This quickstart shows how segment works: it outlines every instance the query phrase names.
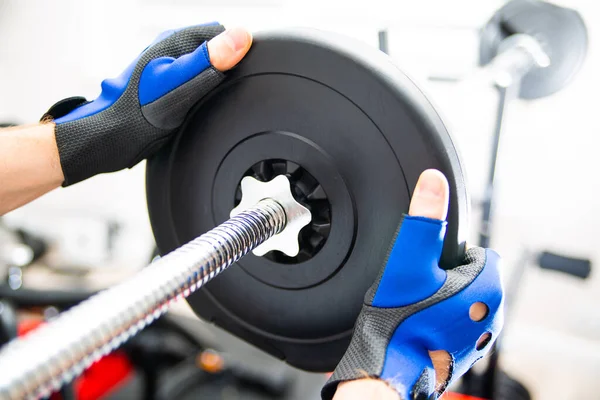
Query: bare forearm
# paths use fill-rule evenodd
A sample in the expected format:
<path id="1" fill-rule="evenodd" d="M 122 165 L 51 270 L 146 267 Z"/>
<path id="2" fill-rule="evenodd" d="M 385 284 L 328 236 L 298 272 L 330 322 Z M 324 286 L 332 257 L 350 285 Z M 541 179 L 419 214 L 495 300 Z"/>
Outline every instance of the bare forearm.
<path id="1" fill-rule="evenodd" d="M 361 379 L 359 380 L 344 382 L 339 385 L 333 400 L 362 400 L 366 399 L 381 400 L 401 400 L 397 393 L 382 381 L 373 379 Z"/>
<path id="2" fill-rule="evenodd" d="M 61 185 L 64 179 L 54 133 L 54 124 L 47 123 L 4 129 L 0 130 L 0 216 L 29 202 Z"/>

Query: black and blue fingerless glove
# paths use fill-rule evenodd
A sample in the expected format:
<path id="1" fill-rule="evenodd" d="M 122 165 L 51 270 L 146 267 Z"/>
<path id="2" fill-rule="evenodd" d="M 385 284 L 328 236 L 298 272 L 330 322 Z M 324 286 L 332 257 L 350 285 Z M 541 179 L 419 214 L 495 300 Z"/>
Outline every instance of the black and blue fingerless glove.
<path id="1" fill-rule="evenodd" d="M 207 41 L 225 30 L 223 26 L 214 23 L 164 32 L 134 60 L 132 64 L 117 78 L 105 80 L 102 84 L 102 91 L 99 97 L 92 101 L 79 97 L 68 98 L 57 103 L 44 115 L 43 120 L 54 120 L 56 125 L 55 132 L 64 178 L 63 186 L 71 185 L 100 173 L 111 172 L 132 167 L 151 155 L 167 142 L 182 123 L 189 110 L 207 93 L 223 80 L 224 75 L 211 65 L 207 47 Z"/>
<path id="2" fill-rule="evenodd" d="M 387 260 L 377 280 L 367 293 L 363 307 L 356 324 L 350 346 L 322 391 L 322 399 L 332 399 L 338 384 L 344 381 L 359 379 L 367 376 L 384 380 L 399 393 L 402 400 L 425 400 L 436 398 L 451 382 L 464 374 L 477 361 L 486 355 L 503 327 L 503 290 L 499 267 L 499 256 L 491 250 L 473 247 L 467 251 L 463 264 L 450 270 L 443 270 L 438 265 L 447 222 L 420 217 L 405 216 L 395 239 Z M 436 391 L 436 377 L 429 351 L 446 350 L 452 358 L 449 379 L 441 390 Z M 478 302 L 485 303 L 487 314 L 478 321 L 471 320 L 469 307 Z"/>

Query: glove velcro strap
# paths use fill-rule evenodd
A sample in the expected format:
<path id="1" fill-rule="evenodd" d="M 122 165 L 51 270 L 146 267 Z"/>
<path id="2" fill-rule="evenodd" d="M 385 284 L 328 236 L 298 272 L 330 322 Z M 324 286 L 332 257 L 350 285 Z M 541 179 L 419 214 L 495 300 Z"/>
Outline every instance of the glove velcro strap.
<path id="1" fill-rule="evenodd" d="M 60 118 L 68 114 L 72 111 L 79 107 L 91 102 L 83 97 L 76 96 L 74 97 L 70 97 L 59 101 L 52 106 L 50 108 L 40 119 L 41 122 L 50 121 Z"/>

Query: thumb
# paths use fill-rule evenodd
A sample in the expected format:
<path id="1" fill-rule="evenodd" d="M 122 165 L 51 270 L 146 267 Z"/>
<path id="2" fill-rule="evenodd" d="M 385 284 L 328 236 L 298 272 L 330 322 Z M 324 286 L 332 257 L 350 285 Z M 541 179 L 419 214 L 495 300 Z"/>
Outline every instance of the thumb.
<path id="1" fill-rule="evenodd" d="M 409 211 L 409 216 L 417 216 L 440 220 L 445 220 L 448 212 L 449 194 L 449 185 L 447 179 L 440 171 L 434 169 L 430 169 L 423 172 L 419 178 L 410 204 Z"/>
<path id="2" fill-rule="evenodd" d="M 409 210 L 409 218 L 404 219 L 386 263 L 385 269 L 376 291 L 372 304 L 376 307 L 396 307 L 409 305 L 425 299 L 433 295 L 444 283 L 447 274 L 437 265 L 442 249 L 445 230 L 445 222 L 440 222 L 446 219 L 448 209 L 449 187 L 446 177 L 439 171 L 431 169 L 423 172 L 419 178 L 413 194 Z M 424 217 L 430 219 L 426 222 L 420 217 Z"/>
<path id="3" fill-rule="evenodd" d="M 207 45 L 211 64 L 218 70 L 223 72 L 232 68 L 246 55 L 252 43 L 252 36 L 246 29 L 235 27 L 226 30 L 209 41 Z"/>

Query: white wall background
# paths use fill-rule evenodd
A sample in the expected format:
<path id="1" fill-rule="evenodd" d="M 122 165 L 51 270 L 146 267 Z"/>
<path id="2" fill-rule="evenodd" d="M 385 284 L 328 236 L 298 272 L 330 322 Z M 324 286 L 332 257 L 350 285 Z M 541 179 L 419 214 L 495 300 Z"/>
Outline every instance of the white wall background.
<path id="1" fill-rule="evenodd" d="M 503 1 L 454 0 L 384 1 L 356 2 L 338 1 L 250 0 L 193 1 L 123 0 L 88 1 L 0 0 L 0 121 L 33 122 L 56 100 L 77 94 L 92 98 L 98 94 L 100 80 L 119 74 L 122 68 L 162 30 L 214 19 L 229 25 L 240 24 L 254 30 L 293 25 L 314 26 L 342 32 L 376 45 L 378 28 L 389 27 L 391 55 L 412 75 L 466 74 L 475 64 L 477 45 L 476 30 Z M 598 197 L 600 186 L 598 159 L 600 67 L 600 4 L 594 0 L 563 1 L 578 9 L 586 20 L 590 35 L 590 51 L 586 65 L 572 84 L 557 95 L 534 102 L 517 102 L 510 108 L 508 128 L 502 142 L 498 171 L 498 193 L 493 247 L 503 255 L 508 274 L 523 249 L 548 249 L 600 261 Z M 537 399 L 598 399 L 595 378 L 600 370 L 600 273 L 596 272 L 585 282 L 531 269 L 526 274 L 518 305 L 508 327 L 503 364 L 532 388 Z M 59 189 L 6 217 L 9 222 L 33 227 L 56 241 L 63 251 L 63 258 L 75 264 L 100 263 L 117 268 L 138 268 L 146 262 L 153 243 L 144 198 L 144 164 L 130 170 L 99 177 L 67 189 Z M 484 88 L 474 93 L 457 84 L 429 83 L 430 96 L 448 120 L 465 162 L 474 199 L 480 199 L 486 174 L 495 103 L 494 93 Z M 108 254 L 106 221 L 118 221 L 120 228 L 113 252 Z"/>

